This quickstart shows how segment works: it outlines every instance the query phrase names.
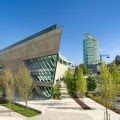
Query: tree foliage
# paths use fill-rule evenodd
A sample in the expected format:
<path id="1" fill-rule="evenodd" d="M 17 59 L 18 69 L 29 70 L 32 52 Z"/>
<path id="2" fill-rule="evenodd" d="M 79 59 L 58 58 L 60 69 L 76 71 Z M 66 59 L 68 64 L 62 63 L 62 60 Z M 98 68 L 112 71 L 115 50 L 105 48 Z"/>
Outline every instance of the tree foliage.
<path id="1" fill-rule="evenodd" d="M 6 97 L 9 102 L 9 108 L 11 108 L 11 104 L 13 100 L 14 96 L 15 88 L 15 81 L 14 76 L 10 69 L 6 68 L 8 69 L 4 70 L 3 81 L 3 83 L 5 91 Z"/>
<path id="2" fill-rule="evenodd" d="M 78 92 L 79 92 L 84 96 L 87 90 L 86 87 L 87 83 L 86 85 L 86 79 L 84 79 L 83 73 L 82 69 L 78 68 L 76 68 L 77 70 L 75 71 L 77 71 L 74 75 L 74 76 L 76 80 L 77 93 Z"/>
<path id="3" fill-rule="evenodd" d="M 73 73 L 69 70 L 67 71 L 66 71 L 65 75 L 65 79 L 67 86 L 68 92 L 72 95 L 76 93 L 76 81 L 74 80 Z"/>
<path id="4" fill-rule="evenodd" d="M 118 69 L 117 65 L 114 63 L 110 65 L 109 68 L 111 74 L 112 74 L 114 81 L 115 82 L 118 84 L 120 84 L 120 71 Z"/>
<path id="5" fill-rule="evenodd" d="M 110 65 L 109 68 L 111 75 L 112 75 L 114 84 L 116 84 L 116 88 L 119 93 L 120 93 L 120 71 L 118 69 L 117 65 L 114 63 Z"/>
<path id="6" fill-rule="evenodd" d="M 95 90 L 97 86 L 96 82 L 94 77 L 89 76 L 86 80 L 87 80 L 87 91 L 91 91 L 91 92 Z"/>
<path id="7" fill-rule="evenodd" d="M 67 87 L 70 94 L 73 95 L 79 92 L 83 95 L 86 93 L 86 78 L 85 80 L 83 74 L 82 69 L 81 69 L 78 67 L 76 67 L 74 73 L 74 75 L 71 71 L 67 71 L 65 75 L 65 76 L 67 83 Z"/>
<path id="8" fill-rule="evenodd" d="M 88 75 L 89 74 L 89 70 L 87 66 L 84 64 L 80 64 L 80 66 L 79 66 L 81 70 L 82 70 L 84 75 Z"/>
<path id="9" fill-rule="evenodd" d="M 52 92 L 53 98 L 55 98 L 60 99 L 61 95 L 60 90 L 60 85 L 59 84 L 55 84 L 53 87 L 53 94 Z"/>
<path id="10" fill-rule="evenodd" d="M 118 65 L 120 65 L 120 56 L 118 54 L 115 58 L 115 63 Z"/>
<path id="11" fill-rule="evenodd" d="M 100 96 L 99 97 L 103 103 L 106 107 L 106 119 L 108 120 L 108 112 L 107 107 L 111 106 L 110 105 L 110 102 L 115 99 L 115 98 L 117 94 L 116 86 L 114 82 L 113 83 L 113 79 L 112 75 L 109 70 L 107 66 L 108 65 L 103 64 L 101 67 L 101 72 L 100 79 L 101 79 L 99 83 Z"/>
<path id="12" fill-rule="evenodd" d="M 3 74 L 0 74 L 0 97 L 3 97 L 4 91 L 3 78 Z"/>
<path id="13" fill-rule="evenodd" d="M 25 67 L 24 65 L 22 66 L 21 66 L 18 72 L 15 77 L 16 78 L 16 82 L 17 88 L 19 92 L 21 98 L 26 104 L 27 107 L 27 103 L 30 98 L 30 96 L 32 92 L 32 79 L 29 72 Z"/>

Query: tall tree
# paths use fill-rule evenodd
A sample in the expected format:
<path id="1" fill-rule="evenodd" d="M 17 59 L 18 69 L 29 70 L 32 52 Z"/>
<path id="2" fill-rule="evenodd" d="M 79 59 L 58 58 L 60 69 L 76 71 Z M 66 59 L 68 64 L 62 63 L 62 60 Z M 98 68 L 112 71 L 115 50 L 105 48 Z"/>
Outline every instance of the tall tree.
<path id="1" fill-rule="evenodd" d="M 115 62 L 109 66 L 110 73 L 111 73 L 113 78 L 113 82 L 116 84 L 116 88 L 119 93 L 120 93 L 120 70 L 119 72 L 118 67 L 115 63 Z"/>
<path id="2" fill-rule="evenodd" d="M 3 80 L 4 90 L 5 88 L 6 97 L 9 102 L 9 110 L 11 108 L 11 104 L 13 100 L 14 96 L 15 87 L 15 83 L 14 76 L 10 69 L 7 68 L 4 72 Z"/>
<path id="3" fill-rule="evenodd" d="M 19 70 L 18 73 L 17 75 L 16 73 L 16 77 L 14 78 L 16 78 L 16 82 L 18 87 L 18 90 L 21 98 L 25 103 L 27 108 L 28 99 L 29 101 L 30 97 L 30 96 L 32 92 L 32 79 L 29 72 L 24 65 L 22 65 Z"/>
<path id="4" fill-rule="evenodd" d="M 86 85 L 86 79 L 84 78 L 82 69 L 78 68 L 76 68 L 74 75 L 75 81 L 76 79 L 76 84 L 77 92 L 79 92 L 84 96 L 87 90 L 87 85 L 86 87 L 87 83 Z"/>
<path id="5" fill-rule="evenodd" d="M 67 72 L 66 70 L 65 76 L 65 80 L 67 84 L 67 88 L 69 93 L 72 95 L 76 93 L 76 81 L 74 79 L 73 74 L 69 69 Z"/>
<path id="6" fill-rule="evenodd" d="M 99 86 L 100 93 L 99 98 L 100 98 L 102 103 L 105 105 L 106 109 L 106 120 L 108 120 L 108 107 L 110 107 L 110 102 L 115 99 L 115 98 L 117 94 L 116 86 L 113 82 L 113 78 L 107 66 L 108 65 L 102 64 L 101 69 L 100 79 Z"/>
<path id="7" fill-rule="evenodd" d="M 115 82 L 118 84 L 119 83 L 120 85 L 120 71 L 118 69 L 117 65 L 114 63 L 110 65 L 109 68 L 111 74 L 112 74 L 114 81 Z"/>
<path id="8" fill-rule="evenodd" d="M 3 97 L 4 86 L 3 85 L 3 74 L 0 74 L 0 97 Z"/>

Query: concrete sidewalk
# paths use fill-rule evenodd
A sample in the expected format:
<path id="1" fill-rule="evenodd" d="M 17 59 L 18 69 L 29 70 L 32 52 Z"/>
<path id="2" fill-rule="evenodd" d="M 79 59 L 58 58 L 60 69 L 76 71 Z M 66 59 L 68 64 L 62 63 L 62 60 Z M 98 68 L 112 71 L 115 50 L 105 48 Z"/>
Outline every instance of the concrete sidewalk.
<path id="1" fill-rule="evenodd" d="M 28 106 L 34 108 L 43 112 L 43 114 L 41 115 L 36 116 L 30 119 L 39 120 L 104 120 L 104 115 L 105 107 L 92 100 L 89 98 L 85 97 L 84 100 L 85 103 L 93 109 L 91 110 L 83 110 L 70 96 L 67 92 L 67 91 L 66 87 L 64 83 L 62 83 L 61 88 L 61 94 L 62 100 L 56 100 L 52 99 L 46 100 L 36 100 L 30 101 L 28 102 Z M 120 115 L 110 110 L 109 111 L 110 116 L 111 114 L 111 119 L 109 120 L 120 120 Z M 20 104 L 24 104 L 24 102 L 20 102 Z"/>
<path id="2" fill-rule="evenodd" d="M 35 117 L 32 117 L 37 120 L 92 120 L 92 117 L 86 113 L 84 113 L 80 111 L 84 111 L 70 96 L 67 92 L 67 91 L 66 87 L 64 83 L 62 83 L 61 88 L 61 94 L 62 100 L 56 100 L 52 99 L 46 100 L 38 100 L 30 101 L 28 102 L 28 106 L 34 108 L 43 112 L 43 114 Z M 19 102 L 22 104 L 24 104 L 24 102 Z"/>
<path id="3" fill-rule="evenodd" d="M 61 95 L 62 99 L 60 100 L 53 99 L 49 99 L 43 100 L 44 99 L 38 100 L 33 100 L 28 102 L 28 106 L 34 108 L 43 112 L 44 114 L 46 110 L 47 111 L 52 111 L 50 110 L 69 112 L 80 112 L 78 111 L 83 110 L 70 96 L 67 92 L 66 87 L 63 83 L 62 85 L 61 90 Z M 17 102 L 24 105 L 26 104 L 23 102 Z"/>
<path id="4" fill-rule="evenodd" d="M 85 112 L 90 115 L 93 119 L 94 120 L 104 120 L 104 117 L 105 107 L 100 104 L 89 98 L 85 97 L 84 100 L 84 101 L 87 105 L 93 109 L 94 110 L 89 110 Z M 110 118 L 112 118 L 109 120 L 120 120 L 120 114 L 118 114 L 114 112 L 109 109 L 108 112 L 110 114 Z"/>

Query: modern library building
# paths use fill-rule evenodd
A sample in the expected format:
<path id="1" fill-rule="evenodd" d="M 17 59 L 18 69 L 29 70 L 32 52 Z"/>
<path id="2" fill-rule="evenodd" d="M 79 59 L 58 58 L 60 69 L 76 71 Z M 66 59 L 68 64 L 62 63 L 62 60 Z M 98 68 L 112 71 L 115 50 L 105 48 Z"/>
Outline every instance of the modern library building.
<path id="1" fill-rule="evenodd" d="M 64 57 L 60 55 L 59 50 L 60 46 L 60 42 L 62 33 L 62 27 L 57 27 L 57 25 L 54 25 L 52 26 L 26 38 L 8 47 L 1 50 L 0 51 L 0 56 L 5 67 L 9 68 L 14 72 L 16 72 L 19 68 L 20 66 L 24 64 L 30 72 L 31 76 L 33 80 L 36 84 L 37 86 L 33 89 L 33 93 L 41 97 L 45 97 L 47 98 L 51 97 L 52 93 L 52 88 L 56 81 L 62 78 L 64 74 L 64 72 L 68 69 L 71 64 L 71 62 Z"/>

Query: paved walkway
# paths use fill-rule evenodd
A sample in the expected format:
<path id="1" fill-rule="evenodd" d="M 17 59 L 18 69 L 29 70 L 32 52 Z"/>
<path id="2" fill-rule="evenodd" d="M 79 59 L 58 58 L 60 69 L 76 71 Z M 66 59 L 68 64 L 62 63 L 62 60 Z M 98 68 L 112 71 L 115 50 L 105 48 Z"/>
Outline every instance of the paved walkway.
<path id="1" fill-rule="evenodd" d="M 51 111 L 53 110 L 58 111 L 71 112 L 69 111 L 74 112 L 72 111 L 76 112 L 80 112 L 78 111 L 83 110 L 70 96 L 67 92 L 66 87 L 63 83 L 61 89 L 61 94 L 62 100 L 49 99 L 47 100 L 39 100 L 29 101 L 28 105 L 31 107 L 35 108 L 44 112 L 47 111 Z M 24 104 L 23 102 L 22 104 Z"/>
<path id="2" fill-rule="evenodd" d="M 43 114 L 38 116 L 34 117 L 34 119 L 39 120 L 92 120 L 92 117 L 86 113 L 85 112 L 81 112 L 79 111 L 84 111 L 69 95 L 67 92 L 66 86 L 62 83 L 61 88 L 61 94 L 62 100 L 55 100 L 51 99 L 47 100 L 39 100 L 29 101 L 28 106 L 32 107 L 33 108 L 37 109 L 43 112 Z M 24 104 L 22 101 L 21 104 Z"/>
<path id="3" fill-rule="evenodd" d="M 62 100 L 55 100 L 51 99 L 47 100 L 38 100 L 30 101 L 28 102 L 28 106 L 39 110 L 43 112 L 43 114 L 41 115 L 36 116 L 29 119 L 30 120 L 104 120 L 104 114 L 105 108 L 103 106 L 88 98 L 84 98 L 84 102 L 93 109 L 91 110 L 83 110 L 68 94 L 66 88 L 66 86 L 62 83 L 61 91 L 62 95 Z M 114 111 L 109 110 L 109 114 L 111 114 L 111 119 L 109 120 L 120 120 L 120 115 L 113 112 Z M 24 102 L 21 102 L 21 104 L 24 104 Z M 25 119 L 21 117 L 20 119 Z M 1 116 L 0 115 L 0 120 L 1 120 Z M 5 119 L 8 120 L 10 119 Z M 19 120 L 18 118 L 17 120 Z"/>
<path id="4" fill-rule="evenodd" d="M 105 107 L 100 104 L 99 104 L 91 99 L 86 97 L 85 96 L 84 102 L 94 110 L 88 110 L 85 112 L 93 118 L 93 120 L 104 120 L 104 117 Z M 110 115 L 110 120 L 120 120 L 120 114 L 118 114 L 110 110 L 108 110 L 108 112 Z"/>

